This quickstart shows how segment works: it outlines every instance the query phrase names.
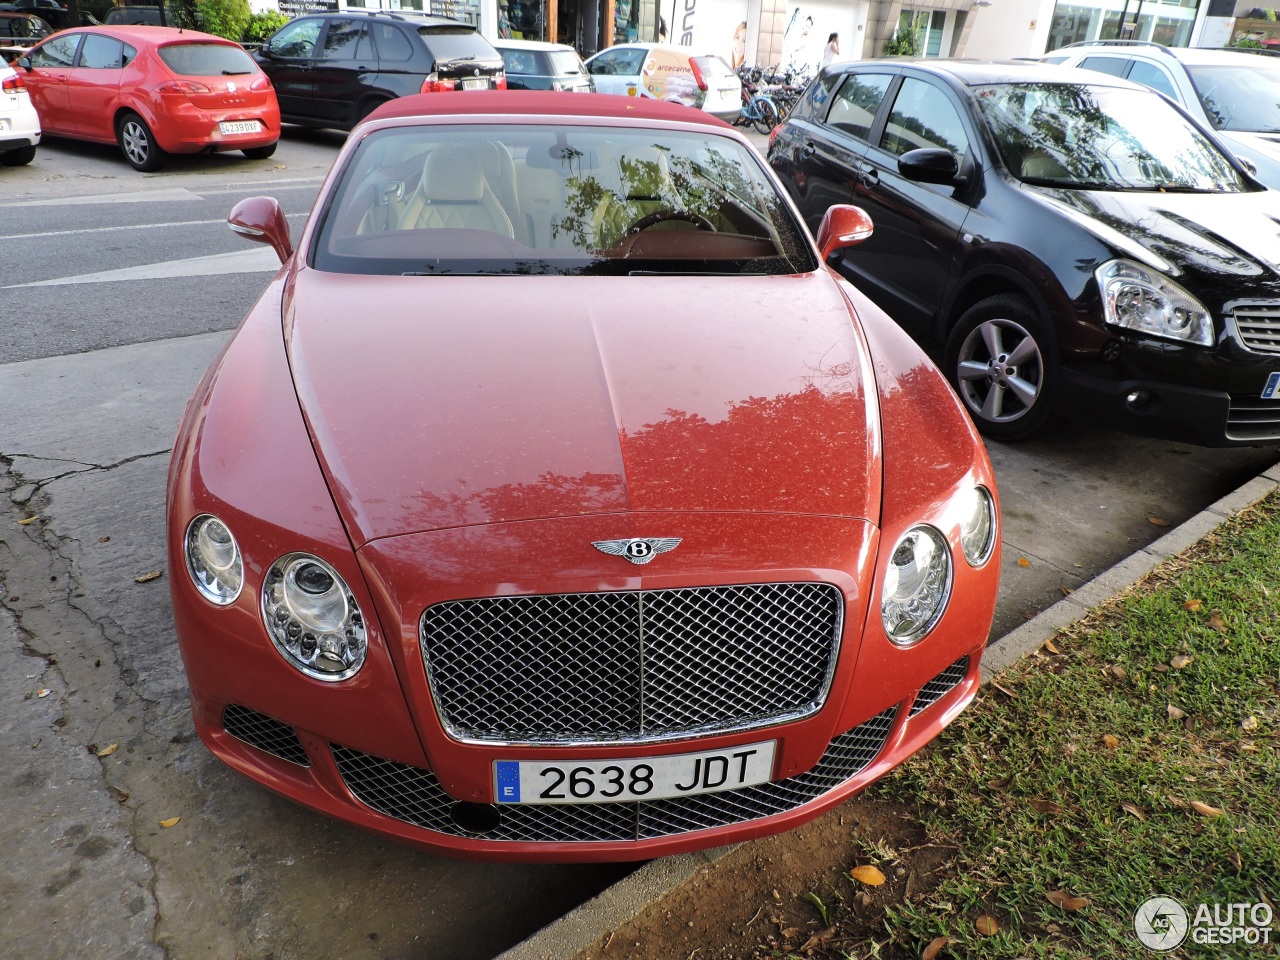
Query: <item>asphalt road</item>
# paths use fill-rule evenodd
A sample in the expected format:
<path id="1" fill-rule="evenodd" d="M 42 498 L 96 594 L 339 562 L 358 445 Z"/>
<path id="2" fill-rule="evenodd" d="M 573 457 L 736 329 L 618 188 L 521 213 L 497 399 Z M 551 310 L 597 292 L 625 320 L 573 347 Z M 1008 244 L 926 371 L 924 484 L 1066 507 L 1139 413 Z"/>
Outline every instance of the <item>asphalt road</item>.
<path id="1" fill-rule="evenodd" d="M 171 622 L 163 570 L 163 487 L 168 450 L 182 405 L 196 381 L 275 269 L 270 252 L 231 235 L 222 218 L 237 199 L 263 192 L 279 197 L 295 229 L 301 226 L 342 135 L 291 130 L 273 159 L 251 162 L 236 156 L 177 158 L 160 174 L 135 174 L 111 148 L 48 140 L 29 168 L 0 168 L 0 596 L 0 903 L 0 957 L 217 957 L 476 958 L 493 956 L 621 875 L 618 867 L 512 867 L 449 862 L 361 834 L 274 797 L 214 761 L 194 738 Z M 1154 520 L 1175 524 L 1277 460 L 1275 450 L 1211 451 L 1075 427 L 1037 444 L 992 448 L 1004 502 L 1004 578 L 995 634 L 1004 632 L 1164 531 Z"/>

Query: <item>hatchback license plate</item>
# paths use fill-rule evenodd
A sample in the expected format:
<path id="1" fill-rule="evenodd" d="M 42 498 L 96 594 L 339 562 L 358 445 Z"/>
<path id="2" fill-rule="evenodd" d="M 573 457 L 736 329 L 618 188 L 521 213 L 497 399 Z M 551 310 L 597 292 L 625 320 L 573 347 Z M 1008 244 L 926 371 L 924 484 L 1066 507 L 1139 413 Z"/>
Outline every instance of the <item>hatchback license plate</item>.
<path id="1" fill-rule="evenodd" d="M 257 133 L 261 132 L 261 124 L 257 121 L 238 121 L 236 122 L 222 122 L 219 124 L 221 133 L 227 135 Z"/>
<path id="2" fill-rule="evenodd" d="M 461 81 L 463 90 L 467 90 L 488 89 L 489 85 L 488 81 L 483 79 L 470 79 Z"/>
<path id="3" fill-rule="evenodd" d="M 1269 377 L 1262 391 L 1261 395 L 1262 399 L 1280 399 L 1280 372 L 1272 372 Z"/>
<path id="4" fill-rule="evenodd" d="M 631 802 L 719 792 L 767 782 L 772 778 L 776 740 L 711 751 L 634 759 L 602 760 L 494 761 L 495 796 L 500 804 L 569 804 L 615 802 Z"/>

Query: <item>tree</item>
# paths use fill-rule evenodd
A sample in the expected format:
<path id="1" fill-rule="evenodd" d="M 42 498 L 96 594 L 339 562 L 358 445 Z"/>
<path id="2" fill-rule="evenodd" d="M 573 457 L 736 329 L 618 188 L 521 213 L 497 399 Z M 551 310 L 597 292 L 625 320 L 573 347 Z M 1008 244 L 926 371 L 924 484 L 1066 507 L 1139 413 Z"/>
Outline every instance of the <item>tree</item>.
<path id="1" fill-rule="evenodd" d="M 251 19 L 252 14 L 247 0 L 196 0 L 195 11 L 198 28 L 205 32 L 239 42 L 243 37 Z"/>

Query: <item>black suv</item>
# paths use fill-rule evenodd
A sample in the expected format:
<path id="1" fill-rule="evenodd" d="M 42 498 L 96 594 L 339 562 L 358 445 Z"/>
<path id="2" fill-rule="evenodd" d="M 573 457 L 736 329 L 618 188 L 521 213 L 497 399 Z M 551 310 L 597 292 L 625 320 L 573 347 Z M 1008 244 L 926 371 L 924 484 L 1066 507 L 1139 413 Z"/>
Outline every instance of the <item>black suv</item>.
<path id="1" fill-rule="evenodd" d="M 349 130 L 383 102 L 405 95 L 458 90 L 506 89 L 502 56 L 471 25 L 448 19 L 407 13 L 345 11 L 299 17 L 278 30 L 254 56 L 275 87 L 284 122 Z"/>

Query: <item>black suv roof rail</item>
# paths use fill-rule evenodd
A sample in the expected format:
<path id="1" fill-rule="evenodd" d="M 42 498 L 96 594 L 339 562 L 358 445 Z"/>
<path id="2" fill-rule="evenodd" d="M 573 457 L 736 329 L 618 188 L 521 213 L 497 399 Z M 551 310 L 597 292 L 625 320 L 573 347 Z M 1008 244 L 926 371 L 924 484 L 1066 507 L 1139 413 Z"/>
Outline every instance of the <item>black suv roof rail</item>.
<path id="1" fill-rule="evenodd" d="M 1116 39 L 1104 40 L 1100 39 L 1091 41 L 1081 41 L 1069 44 L 1059 49 L 1068 49 L 1076 47 L 1113 46 L 1136 46 L 1153 47 L 1167 53 L 1172 53 L 1168 46 L 1151 41 Z"/>
<path id="2" fill-rule="evenodd" d="M 385 18 L 407 22 L 419 20 L 429 20 L 436 23 L 447 24 L 457 24 L 462 26 L 473 27 L 473 25 L 465 22 L 430 14 L 424 11 L 408 10 L 397 10 L 369 9 L 371 10 L 349 9 L 340 12 L 343 17 L 350 15 L 362 15 L 372 18 Z"/>

